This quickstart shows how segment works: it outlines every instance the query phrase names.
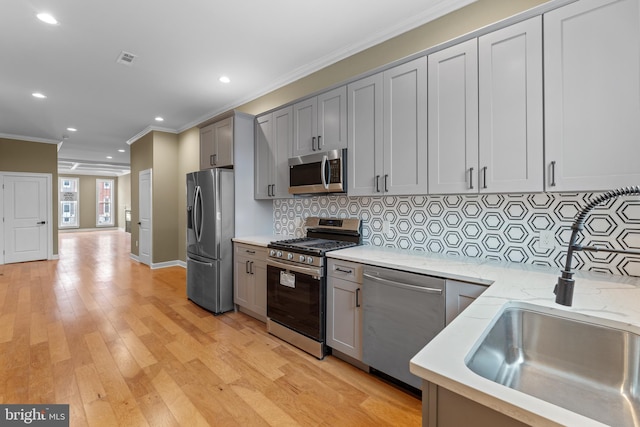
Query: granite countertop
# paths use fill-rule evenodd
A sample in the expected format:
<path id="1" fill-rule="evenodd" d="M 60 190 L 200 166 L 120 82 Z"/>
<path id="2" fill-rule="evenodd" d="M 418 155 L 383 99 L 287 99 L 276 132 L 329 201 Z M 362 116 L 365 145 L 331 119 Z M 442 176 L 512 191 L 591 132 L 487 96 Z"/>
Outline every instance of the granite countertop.
<path id="1" fill-rule="evenodd" d="M 466 357 L 497 314 L 510 302 L 523 302 L 541 307 L 545 311 L 553 311 L 561 316 L 568 312 L 581 313 L 593 323 L 606 323 L 611 320 L 629 325 L 629 329 L 640 334 L 640 279 L 594 273 L 576 272 L 573 307 L 567 307 L 556 304 L 553 289 L 561 269 L 479 259 L 369 246 L 358 246 L 328 253 L 328 257 L 481 284 L 490 285 L 487 290 L 414 357 L 409 364 L 411 372 L 422 378 L 530 425 L 550 426 L 561 425 L 602 426 L 603 424 L 552 404 L 490 381 L 472 372 L 464 363 Z"/>
<path id="2" fill-rule="evenodd" d="M 252 236 L 234 237 L 232 240 L 233 242 L 265 247 L 271 242 L 274 241 L 286 239 L 293 238 L 292 236 L 284 235 L 255 235 L 257 236 Z"/>

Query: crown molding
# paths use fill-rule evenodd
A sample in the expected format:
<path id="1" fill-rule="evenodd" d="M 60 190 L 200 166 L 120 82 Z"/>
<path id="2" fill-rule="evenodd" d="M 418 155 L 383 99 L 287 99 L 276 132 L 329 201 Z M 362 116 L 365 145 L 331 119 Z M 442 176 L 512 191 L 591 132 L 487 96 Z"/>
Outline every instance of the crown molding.
<path id="1" fill-rule="evenodd" d="M 125 142 L 129 145 L 133 144 L 135 142 L 150 132 L 154 131 L 158 131 L 163 132 L 175 134 L 179 133 L 176 129 L 166 128 L 154 126 L 149 126 Z"/>
<path id="2" fill-rule="evenodd" d="M 0 138 L 10 139 L 23 141 L 30 142 L 44 143 L 51 144 L 59 144 L 62 140 L 56 140 L 44 138 L 40 138 L 28 136 L 17 135 L 0 133 Z"/>

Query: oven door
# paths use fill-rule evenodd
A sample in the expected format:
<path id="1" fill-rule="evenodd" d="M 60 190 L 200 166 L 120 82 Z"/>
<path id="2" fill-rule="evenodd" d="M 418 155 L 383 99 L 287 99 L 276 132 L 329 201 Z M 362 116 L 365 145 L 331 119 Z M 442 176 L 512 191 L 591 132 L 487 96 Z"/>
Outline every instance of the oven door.
<path id="1" fill-rule="evenodd" d="M 267 317 L 276 322 L 286 327 L 320 342 L 324 342 L 325 334 L 325 283 L 320 270 L 299 266 L 293 266 L 272 260 L 267 260 Z"/>

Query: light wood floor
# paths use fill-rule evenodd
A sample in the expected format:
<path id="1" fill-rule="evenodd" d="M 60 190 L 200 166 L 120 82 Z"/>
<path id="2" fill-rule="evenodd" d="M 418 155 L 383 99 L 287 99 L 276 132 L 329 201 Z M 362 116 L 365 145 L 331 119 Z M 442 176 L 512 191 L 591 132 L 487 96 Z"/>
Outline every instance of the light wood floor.
<path id="1" fill-rule="evenodd" d="M 241 313 L 230 313 L 214 317 L 185 298 L 185 270 L 180 267 L 152 270 L 129 259 L 129 234 L 119 231 L 60 233 L 59 242 L 60 260 L 0 265 L 0 403 L 70 403 L 71 426 L 143 426 L 234 426 L 339 426 L 418 426 L 421 421 L 419 400 L 333 357 L 320 361 L 268 334 L 264 324 Z"/>

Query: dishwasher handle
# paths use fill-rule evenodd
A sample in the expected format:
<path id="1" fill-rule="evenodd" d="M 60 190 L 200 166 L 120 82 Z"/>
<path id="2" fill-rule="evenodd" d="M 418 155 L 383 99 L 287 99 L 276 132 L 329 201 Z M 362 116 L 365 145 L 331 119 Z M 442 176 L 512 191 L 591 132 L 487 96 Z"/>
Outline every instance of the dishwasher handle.
<path id="1" fill-rule="evenodd" d="M 443 289 L 427 287 L 417 286 L 399 282 L 376 276 L 370 274 L 365 272 L 362 277 L 383 283 L 388 285 L 406 289 L 413 290 L 426 293 L 437 294 L 441 295 L 443 293 Z"/>

